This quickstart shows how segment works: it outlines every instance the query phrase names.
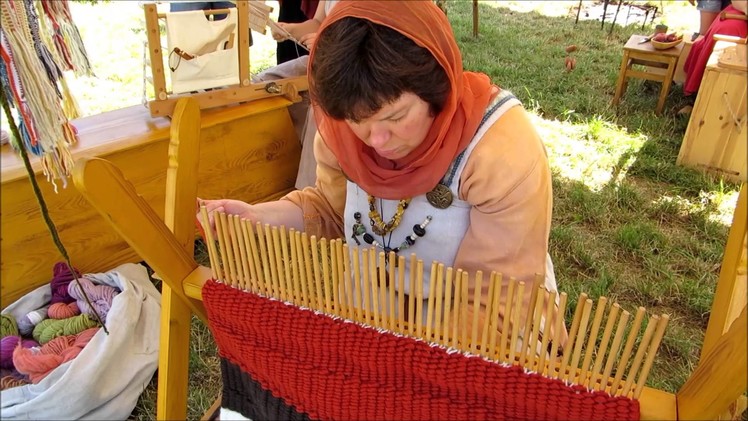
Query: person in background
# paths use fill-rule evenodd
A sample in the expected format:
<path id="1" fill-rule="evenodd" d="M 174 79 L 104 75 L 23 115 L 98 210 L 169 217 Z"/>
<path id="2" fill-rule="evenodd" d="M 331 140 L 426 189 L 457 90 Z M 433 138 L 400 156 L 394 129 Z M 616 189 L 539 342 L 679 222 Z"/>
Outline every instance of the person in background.
<path id="1" fill-rule="evenodd" d="M 715 44 L 714 35 L 716 34 L 734 36 L 745 38 L 748 34 L 748 21 L 737 19 L 725 19 L 717 18 L 711 24 L 705 34 L 694 42 L 690 50 L 683 67 L 686 77 L 683 87 L 684 95 L 691 96 L 697 93 L 708 61 L 712 53 Z M 724 10 L 726 14 L 740 15 L 745 16 L 748 11 L 748 0 L 733 0 L 732 4 L 727 6 Z"/>
<path id="2" fill-rule="evenodd" d="M 550 167 L 544 144 L 521 103 L 508 91 L 495 86 L 486 74 L 463 71 L 461 54 L 445 14 L 431 1 L 340 1 L 317 30 L 309 60 L 309 85 L 318 131 L 314 141 L 317 180 L 314 186 L 291 192 L 279 200 L 253 205 L 232 199 L 198 200 L 209 212 L 220 211 L 256 222 L 296 229 L 318 237 L 345 239 L 350 246 L 372 247 L 406 257 L 413 253 L 426 262 L 437 261 L 473 273 L 502 272 L 504 292 L 511 276 L 526 284 L 523 300 L 527 304 L 534 289 L 540 286 L 556 291 L 556 280 L 548 249 L 553 199 Z M 565 329 L 552 336 L 562 347 L 567 337 Z M 469 297 L 474 297 L 475 284 L 468 285 Z M 428 297 L 430 285 L 425 282 L 423 294 Z M 411 294 L 409 279 L 403 293 Z M 214 229 L 212 217 L 206 229 Z M 430 279 L 427 266 L 423 279 Z"/>
<path id="3" fill-rule="evenodd" d="M 731 0 L 688 0 L 691 5 L 697 4 L 695 5 L 700 14 L 700 23 L 698 35 L 694 34 L 693 40 L 696 40 L 698 36 L 703 36 L 709 29 L 712 23 L 721 11 L 731 3 Z"/>
<path id="4" fill-rule="evenodd" d="M 278 23 L 292 23 L 303 22 L 308 19 L 312 19 L 316 12 L 318 0 L 279 0 L 279 8 Z M 308 54 L 308 51 L 296 45 L 293 41 L 275 39 L 278 43 L 276 51 L 277 64 L 281 64 L 299 57 Z"/>

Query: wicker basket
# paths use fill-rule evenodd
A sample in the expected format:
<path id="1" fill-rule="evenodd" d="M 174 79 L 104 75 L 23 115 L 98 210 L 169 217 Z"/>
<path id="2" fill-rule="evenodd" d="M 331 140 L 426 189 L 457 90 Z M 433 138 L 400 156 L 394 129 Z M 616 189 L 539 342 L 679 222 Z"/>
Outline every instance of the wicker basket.
<path id="1" fill-rule="evenodd" d="M 680 37 L 673 41 L 669 42 L 662 42 L 656 41 L 653 39 L 650 41 L 653 47 L 654 48 L 658 50 L 665 50 L 676 46 L 682 42 L 682 36 L 680 36 Z"/>

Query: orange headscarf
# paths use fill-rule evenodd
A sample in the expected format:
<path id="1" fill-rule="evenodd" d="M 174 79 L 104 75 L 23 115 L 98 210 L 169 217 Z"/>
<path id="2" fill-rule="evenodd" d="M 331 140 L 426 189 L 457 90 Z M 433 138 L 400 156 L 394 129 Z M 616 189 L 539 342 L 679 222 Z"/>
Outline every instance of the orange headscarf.
<path id="1" fill-rule="evenodd" d="M 342 169 L 349 178 L 369 194 L 386 199 L 401 199 L 423 194 L 431 190 L 441 180 L 454 158 L 466 148 L 476 131 L 492 95 L 491 82 L 485 74 L 463 71 L 461 54 L 454 38 L 451 27 L 444 13 L 431 1 L 339 1 L 319 29 L 320 34 L 331 24 L 345 17 L 357 17 L 391 28 L 413 40 L 416 44 L 429 50 L 444 69 L 451 83 L 451 91 L 442 110 L 436 117 L 424 141 L 407 156 L 394 162 L 379 157 L 373 149 L 363 143 L 350 129 L 344 121 L 331 119 L 314 103 L 318 129 L 325 142 L 339 160 Z M 315 60 L 313 48 L 309 62 Z"/>

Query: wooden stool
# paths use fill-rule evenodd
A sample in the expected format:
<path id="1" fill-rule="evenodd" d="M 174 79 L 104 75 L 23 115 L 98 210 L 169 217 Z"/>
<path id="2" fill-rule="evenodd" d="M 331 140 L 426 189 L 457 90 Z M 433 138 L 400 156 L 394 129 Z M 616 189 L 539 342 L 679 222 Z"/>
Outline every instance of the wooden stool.
<path id="1" fill-rule="evenodd" d="M 656 108 L 656 113 L 660 114 L 664 107 L 665 100 L 671 86 L 677 63 L 683 47 L 683 43 L 665 50 L 657 50 L 648 42 L 639 44 L 647 36 L 637 35 L 632 35 L 625 45 L 615 93 L 613 100 L 613 106 L 618 104 L 627 87 L 628 78 L 637 78 L 650 80 L 662 83 L 659 97 Z M 644 65 L 644 70 L 635 70 L 634 65 Z"/>

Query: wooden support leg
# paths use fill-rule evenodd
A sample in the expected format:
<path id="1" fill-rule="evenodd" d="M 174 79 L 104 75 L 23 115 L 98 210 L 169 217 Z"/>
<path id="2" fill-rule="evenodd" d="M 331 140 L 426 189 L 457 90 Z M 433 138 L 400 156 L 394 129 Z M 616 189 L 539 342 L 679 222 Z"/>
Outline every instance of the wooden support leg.
<path id="1" fill-rule="evenodd" d="M 626 72 L 628 67 L 629 57 L 629 53 L 625 50 L 622 60 L 614 96 L 612 103 L 614 105 L 618 105 L 621 97 L 624 94 L 626 85 Z"/>
<path id="2" fill-rule="evenodd" d="M 162 284 L 161 336 L 159 355 L 158 386 L 157 401 L 157 420 L 173 420 L 186 419 L 187 415 L 188 377 L 191 311 L 185 302 L 178 297 L 168 285 Z"/>
<path id="3" fill-rule="evenodd" d="M 659 97 L 656 108 L 656 114 L 660 115 L 662 113 L 673 79 L 677 62 L 677 58 L 671 58 L 668 67 L 667 73 L 663 81 Z"/>

